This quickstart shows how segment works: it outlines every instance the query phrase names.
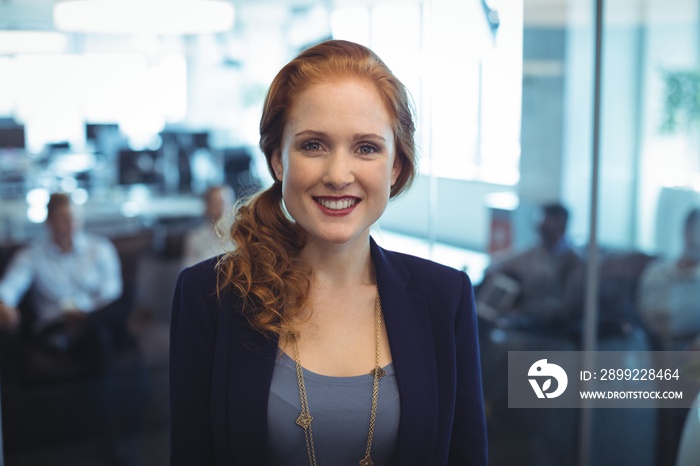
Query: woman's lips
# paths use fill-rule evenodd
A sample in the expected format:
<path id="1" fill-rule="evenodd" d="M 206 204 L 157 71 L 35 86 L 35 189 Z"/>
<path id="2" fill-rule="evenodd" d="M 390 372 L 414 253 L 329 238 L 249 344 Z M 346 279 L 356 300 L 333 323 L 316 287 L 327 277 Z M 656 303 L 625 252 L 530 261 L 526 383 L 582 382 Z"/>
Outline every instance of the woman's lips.
<path id="1" fill-rule="evenodd" d="M 314 197 L 314 199 L 324 213 L 335 215 L 344 215 L 350 213 L 358 204 L 362 200 L 356 197 L 347 196 L 343 197 Z"/>

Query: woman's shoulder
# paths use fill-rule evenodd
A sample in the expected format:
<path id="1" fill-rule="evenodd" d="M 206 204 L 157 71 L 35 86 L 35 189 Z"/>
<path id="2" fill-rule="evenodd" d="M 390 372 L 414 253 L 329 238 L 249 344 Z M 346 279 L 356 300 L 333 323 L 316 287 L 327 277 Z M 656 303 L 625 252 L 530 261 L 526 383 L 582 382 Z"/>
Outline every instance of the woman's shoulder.
<path id="1" fill-rule="evenodd" d="M 217 265 L 221 256 L 210 258 L 183 269 L 179 272 L 176 286 L 174 307 L 178 309 L 179 313 L 193 317 L 198 316 L 209 316 L 218 321 L 223 311 L 236 309 L 238 305 L 237 299 L 230 287 L 220 287 L 219 271 Z M 234 313 L 223 312 L 227 315 Z"/>
<path id="2" fill-rule="evenodd" d="M 217 285 L 217 269 L 218 257 L 212 257 L 188 267 L 183 268 L 179 273 L 178 284 L 184 292 L 203 292 L 207 294 L 212 291 L 216 291 Z"/>
<path id="3" fill-rule="evenodd" d="M 473 307 L 473 288 L 466 272 L 423 258 L 404 253 L 383 250 L 378 266 L 378 279 L 389 297 L 397 298 L 397 293 L 409 295 L 411 300 L 417 303 L 424 303 L 432 318 L 438 321 L 452 325 L 454 318 Z"/>
<path id="4" fill-rule="evenodd" d="M 400 252 L 392 251 L 386 251 L 389 253 L 394 255 L 402 261 L 405 265 L 413 270 L 420 271 L 424 271 L 429 273 L 450 274 L 460 274 L 458 270 L 450 266 L 439 263 L 422 257 Z"/>
<path id="5" fill-rule="evenodd" d="M 183 268 L 180 273 L 185 274 L 191 276 L 216 276 L 217 270 L 217 265 L 222 256 L 214 256 L 201 261 L 197 263 L 187 267 Z"/>
<path id="6" fill-rule="evenodd" d="M 382 249 L 382 251 L 387 261 L 394 264 L 393 270 L 405 269 L 413 288 L 416 286 L 423 287 L 429 290 L 438 290 L 455 286 L 467 282 L 471 287 L 471 281 L 466 273 L 449 266 L 421 257 L 405 253 Z"/>

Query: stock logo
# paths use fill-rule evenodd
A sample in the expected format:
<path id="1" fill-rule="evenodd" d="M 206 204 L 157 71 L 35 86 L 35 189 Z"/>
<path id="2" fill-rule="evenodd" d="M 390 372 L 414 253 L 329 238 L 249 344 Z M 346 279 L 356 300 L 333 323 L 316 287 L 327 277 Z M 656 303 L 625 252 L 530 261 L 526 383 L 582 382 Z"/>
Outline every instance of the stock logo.
<path id="1" fill-rule="evenodd" d="M 546 359 L 542 359 L 535 362 L 530 368 L 528 372 L 529 381 L 538 398 L 555 398 L 561 395 L 566 389 L 568 382 L 568 378 L 566 372 L 558 365 L 552 363 L 548 363 Z M 552 379 L 556 380 L 556 388 L 552 392 Z"/>

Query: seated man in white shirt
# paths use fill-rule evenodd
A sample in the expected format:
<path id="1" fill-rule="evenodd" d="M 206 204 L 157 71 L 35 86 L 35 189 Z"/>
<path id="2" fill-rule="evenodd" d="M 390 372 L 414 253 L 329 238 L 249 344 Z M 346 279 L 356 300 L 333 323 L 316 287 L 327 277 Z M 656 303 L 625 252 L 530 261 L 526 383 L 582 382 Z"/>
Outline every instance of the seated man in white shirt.
<path id="1" fill-rule="evenodd" d="M 228 185 L 216 185 L 209 188 L 205 193 L 203 197 L 205 205 L 205 223 L 188 232 L 185 237 L 182 263 L 183 267 L 190 266 L 209 258 L 226 252 L 225 244 L 229 244 L 227 226 L 223 224 L 219 225 L 219 221 L 230 212 L 235 200 L 235 193 Z M 217 232 L 217 227 L 221 229 L 221 237 Z"/>
<path id="2" fill-rule="evenodd" d="M 52 194 L 47 207 L 47 237 L 37 240 L 15 253 L 0 283 L 0 329 L 4 331 L 6 340 L 14 337 L 19 343 L 13 343 L 21 370 L 32 370 L 28 355 L 38 353 L 53 354 L 75 361 L 83 372 L 97 377 L 99 390 L 102 434 L 110 464 L 121 465 L 130 463 L 123 460 L 117 452 L 117 442 L 114 383 L 115 354 L 120 338 L 126 335 L 125 314 L 120 311 L 118 298 L 122 295 L 122 280 L 120 262 L 116 249 L 109 239 L 83 232 L 78 228 L 70 198 L 63 194 Z M 33 316 L 29 340 L 19 336 L 17 331 L 22 319 L 18 306 L 27 292 Z M 53 364 L 46 364 L 45 369 L 52 368 Z"/>
<path id="3" fill-rule="evenodd" d="M 643 320 L 649 332 L 654 349 L 665 351 L 698 351 L 700 347 L 700 209 L 696 208 L 689 211 L 684 221 L 682 237 L 683 241 L 683 248 L 680 256 L 673 258 L 659 258 L 648 264 L 643 271 L 638 289 L 639 309 Z M 658 409 L 659 442 L 657 456 L 666 464 L 676 464 L 676 457 L 686 417 L 695 417 L 696 410 Z M 662 358 L 664 353 L 658 352 L 659 366 L 665 363 Z"/>
<path id="4" fill-rule="evenodd" d="M 17 328 L 21 317 L 17 307 L 24 295 L 31 289 L 30 303 L 36 314 L 32 329 L 35 336 L 39 336 L 53 328 L 63 325 L 74 326 L 83 319 L 117 300 L 122 294 L 122 282 L 119 257 L 111 241 L 105 238 L 83 232 L 76 228 L 76 221 L 69 197 L 63 194 L 53 194 L 48 204 L 47 220 L 48 236 L 35 241 L 15 254 L 0 283 L 0 326 L 9 329 Z"/>
<path id="5" fill-rule="evenodd" d="M 640 280 L 639 293 L 639 305 L 642 316 L 648 328 L 660 339 L 664 349 L 671 350 L 687 349 L 686 346 L 694 339 L 700 337 L 700 209 L 693 209 L 686 216 L 683 233 L 684 248 L 679 258 L 672 260 L 655 260 L 646 267 Z"/>

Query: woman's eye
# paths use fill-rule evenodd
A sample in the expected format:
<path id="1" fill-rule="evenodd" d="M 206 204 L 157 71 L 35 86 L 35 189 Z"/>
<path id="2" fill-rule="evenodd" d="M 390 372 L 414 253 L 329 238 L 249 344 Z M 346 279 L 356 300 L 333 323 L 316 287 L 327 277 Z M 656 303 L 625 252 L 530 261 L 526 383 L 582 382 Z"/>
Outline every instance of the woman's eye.
<path id="1" fill-rule="evenodd" d="M 317 141 L 310 141 L 303 143 L 302 146 L 301 146 L 303 150 L 313 151 L 317 151 L 321 149 L 321 144 Z"/>
<path id="2" fill-rule="evenodd" d="M 364 144 L 359 148 L 359 152 L 364 155 L 373 154 L 379 151 L 379 149 L 375 146 L 371 144 Z"/>

